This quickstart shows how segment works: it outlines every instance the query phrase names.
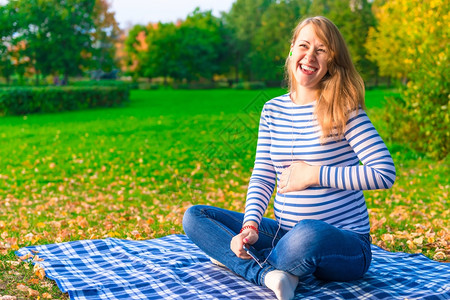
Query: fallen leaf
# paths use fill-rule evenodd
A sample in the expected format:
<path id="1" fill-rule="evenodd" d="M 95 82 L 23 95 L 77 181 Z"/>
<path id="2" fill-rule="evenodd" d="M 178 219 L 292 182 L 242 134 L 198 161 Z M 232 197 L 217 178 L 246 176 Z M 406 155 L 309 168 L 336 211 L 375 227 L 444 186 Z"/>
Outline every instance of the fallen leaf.
<path id="1" fill-rule="evenodd" d="M 45 271 L 39 264 L 35 264 L 34 268 L 33 269 L 34 274 L 40 278 L 42 280 L 45 276 Z"/>
<path id="2" fill-rule="evenodd" d="M 409 240 L 405 243 L 407 243 L 409 249 L 414 250 L 418 249 L 417 248 L 417 246 L 410 240 Z"/>
<path id="3" fill-rule="evenodd" d="M 4 295 L 5 296 L 0 296 L 0 300 L 17 300 L 16 296 Z"/>
<path id="4" fill-rule="evenodd" d="M 394 241 L 394 236 L 391 234 L 383 234 L 381 237 L 381 238 L 384 242 L 388 242 L 393 243 Z"/>
<path id="5" fill-rule="evenodd" d="M 28 280 L 28 283 L 31 284 L 38 284 L 39 283 L 39 279 L 35 278 L 32 278 Z"/>
<path id="6" fill-rule="evenodd" d="M 447 258 L 446 254 L 444 252 L 440 251 L 438 253 L 437 251 L 433 257 L 433 259 L 438 260 L 446 260 Z"/>
<path id="7" fill-rule="evenodd" d="M 29 288 L 23 284 L 17 284 L 16 288 L 21 291 L 26 292 L 27 292 Z"/>
<path id="8" fill-rule="evenodd" d="M 26 260 L 34 256 L 30 253 L 26 253 L 28 254 L 18 257 L 22 260 Z"/>
<path id="9" fill-rule="evenodd" d="M 28 292 L 29 296 L 31 296 L 35 297 L 39 296 L 39 292 L 30 288 L 28 288 Z"/>
<path id="10" fill-rule="evenodd" d="M 420 237 L 413 240 L 414 244 L 419 245 L 417 246 L 421 246 L 423 243 L 423 236 Z"/>

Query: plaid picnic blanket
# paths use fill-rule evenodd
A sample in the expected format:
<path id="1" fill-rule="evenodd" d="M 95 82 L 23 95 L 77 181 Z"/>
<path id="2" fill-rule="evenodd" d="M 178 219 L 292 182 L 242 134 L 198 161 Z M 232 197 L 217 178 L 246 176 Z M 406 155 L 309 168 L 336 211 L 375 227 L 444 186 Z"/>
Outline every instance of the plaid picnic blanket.
<path id="1" fill-rule="evenodd" d="M 37 262 L 45 269 L 46 276 L 56 281 L 62 292 L 68 292 L 71 299 L 83 300 L 102 299 L 275 299 L 274 295 L 269 289 L 251 284 L 227 269 L 213 265 L 205 254 L 184 235 L 171 235 L 158 239 L 140 241 L 124 240 L 113 238 L 97 240 L 84 240 L 55 244 L 25 247 L 15 253 L 20 256 L 38 253 L 39 257 L 45 260 Z M 351 282 L 326 282 L 318 280 L 312 276 L 300 281 L 296 291 L 296 299 L 450 299 L 450 264 L 440 263 L 430 260 L 423 255 L 388 252 L 372 244 L 373 256 L 373 263 L 363 279 Z"/>

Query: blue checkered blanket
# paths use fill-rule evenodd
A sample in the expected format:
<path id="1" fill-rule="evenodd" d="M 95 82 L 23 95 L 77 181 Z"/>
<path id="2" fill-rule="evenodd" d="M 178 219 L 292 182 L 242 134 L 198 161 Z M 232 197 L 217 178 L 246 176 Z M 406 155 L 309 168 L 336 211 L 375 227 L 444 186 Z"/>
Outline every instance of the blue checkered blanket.
<path id="1" fill-rule="evenodd" d="M 18 250 L 17 255 L 37 254 L 43 261 L 35 262 L 43 267 L 48 277 L 56 281 L 62 292 L 68 292 L 71 299 L 87 300 L 100 299 L 275 299 L 274 295 L 269 289 L 251 284 L 227 269 L 213 265 L 205 254 L 184 235 L 171 235 L 162 238 L 142 241 L 135 241 L 110 238 L 99 240 L 84 240 L 55 244 L 25 247 Z M 373 262 L 363 279 L 351 282 L 326 282 L 318 280 L 311 276 L 301 281 L 296 290 L 297 299 L 450 299 L 450 264 L 440 263 L 430 260 L 422 255 L 387 252 L 372 244 Z"/>

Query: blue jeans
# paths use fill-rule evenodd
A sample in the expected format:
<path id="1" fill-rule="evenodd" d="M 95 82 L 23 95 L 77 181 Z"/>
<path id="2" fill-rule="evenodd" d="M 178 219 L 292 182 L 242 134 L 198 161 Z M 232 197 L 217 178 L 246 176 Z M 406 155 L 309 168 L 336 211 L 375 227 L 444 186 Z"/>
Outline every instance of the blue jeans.
<path id="1" fill-rule="evenodd" d="M 202 205 L 197 205 L 189 208 L 186 212 L 183 219 L 183 227 L 186 234 L 193 242 L 209 256 L 219 261 L 235 273 L 258 285 L 264 285 L 265 274 L 275 269 L 285 271 L 300 277 L 312 274 L 321 280 L 340 281 L 349 281 L 361 278 L 368 269 L 372 258 L 370 245 L 371 239 L 369 234 L 361 234 L 339 229 L 322 221 L 316 220 L 303 220 L 290 230 L 280 229 L 274 241 L 274 237 L 279 225 L 276 221 L 268 218 L 263 218 L 259 226 L 259 239 L 253 246 L 263 259 L 267 258 L 267 261 L 260 266 L 254 259 L 239 259 L 230 248 L 231 239 L 238 234 L 242 226 L 244 214 L 210 206 Z"/>

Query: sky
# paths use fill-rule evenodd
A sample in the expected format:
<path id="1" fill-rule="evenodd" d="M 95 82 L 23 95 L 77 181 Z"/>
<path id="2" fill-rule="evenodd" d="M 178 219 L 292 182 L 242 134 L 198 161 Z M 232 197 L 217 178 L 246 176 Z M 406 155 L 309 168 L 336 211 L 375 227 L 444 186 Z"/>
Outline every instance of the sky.
<path id="1" fill-rule="evenodd" d="M 219 16 L 222 11 L 228 12 L 231 8 L 232 4 L 235 0 L 108 0 L 111 5 L 111 11 L 114 11 L 116 20 L 119 24 L 120 28 L 124 29 L 133 25 L 140 24 L 145 25 L 151 22 L 174 22 L 180 19 L 185 19 L 188 14 L 194 11 L 195 7 L 200 7 L 201 11 L 212 10 L 214 16 Z"/>

